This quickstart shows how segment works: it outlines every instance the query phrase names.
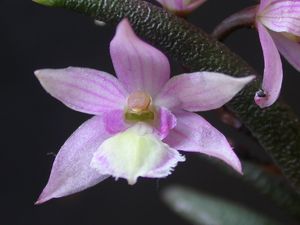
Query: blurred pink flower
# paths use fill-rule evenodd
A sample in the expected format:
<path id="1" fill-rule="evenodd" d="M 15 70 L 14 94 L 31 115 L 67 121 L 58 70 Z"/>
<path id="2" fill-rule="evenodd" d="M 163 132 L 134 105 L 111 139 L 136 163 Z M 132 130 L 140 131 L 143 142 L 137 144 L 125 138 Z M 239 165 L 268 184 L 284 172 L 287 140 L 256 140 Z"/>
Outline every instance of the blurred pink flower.
<path id="1" fill-rule="evenodd" d="M 83 190 L 96 184 L 110 176 L 127 179 L 130 184 L 134 184 L 139 176 L 144 177 L 160 178 L 169 175 L 178 162 L 184 161 L 184 157 L 179 154 L 178 150 L 203 153 L 221 159 L 241 174 L 241 166 L 240 162 L 224 136 L 204 119 L 192 111 L 204 111 L 218 108 L 227 102 L 247 84 L 254 77 L 234 78 L 223 74 L 211 72 L 198 72 L 179 75 L 170 79 L 170 68 L 168 59 L 163 53 L 138 38 L 133 31 L 128 21 L 124 19 L 118 26 L 116 34 L 110 45 L 110 52 L 117 78 L 104 72 L 85 68 L 47 69 L 37 70 L 35 74 L 46 91 L 72 109 L 89 114 L 96 115 L 78 128 L 65 143 L 60 150 L 55 159 L 48 183 L 36 203 L 40 204 L 50 199 L 65 196 Z"/>
<path id="2" fill-rule="evenodd" d="M 168 10 L 177 14 L 187 14 L 194 10 L 205 2 L 207 0 L 155 0 L 157 1 L 165 8 Z"/>
<path id="3" fill-rule="evenodd" d="M 256 17 L 256 23 L 263 52 L 265 64 L 264 75 L 262 87 L 263 90 L 256 93 L 255 100 L 258 105 L 263 108 L 272 105 L 277 99 L 280 93 L 283 75 L 282 64 L 279 53 L 279 51 L 296 70 L 300 71 L 300 43 L 299 45 L 300 37 L 300 0 L 262 0 L 257 10 Z"/>

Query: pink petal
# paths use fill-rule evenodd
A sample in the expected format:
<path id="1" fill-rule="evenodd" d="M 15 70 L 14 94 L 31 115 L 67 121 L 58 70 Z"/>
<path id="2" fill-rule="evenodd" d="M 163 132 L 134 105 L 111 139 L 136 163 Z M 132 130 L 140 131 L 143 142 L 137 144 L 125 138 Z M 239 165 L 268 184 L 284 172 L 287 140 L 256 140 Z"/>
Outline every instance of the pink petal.
<path id="1" fill-rule="evenodd" d="M 268 5 L 277 0 L 260 0 L 260 5 L 259 6 L 258 13 L 262 12 Z"/>
<path id="2" fill-rule="evenodd" d="M 269 32 L 271 35 L 279 51 L 286 59 L 296 70 L 300 71 L 300 43 L 298 43 L 287 38 L 283 35 L 279 33 L 273 32 Z"/>
<path id="3" fill-rule="evenodd" d="M 260 22 L 264 24 L 267 28 L 273 31 L 280 32 L 285 32 L 290 33 L 297 36 L 300 36 L 300 0 L 283 0 L 279 1 L 274 1 L 266 7 L 263 11 L 259 13 L 258 17 Z"/>
<path id="4" fill-rule="evenodd" d="M 197 72 L 193 73 L 180 75 L 174 77 L 169 80 L 155 100 L 155 104 L 169 108 L 180 108 L 184 109 L 188 111 L 202 111 L 214 109 L 220 107 L 229 101 L 248 83 L 254 79 L 254 76 L 250 76 L 241 78 L 236 78 L 219 73 L 211 72 Z"/>
<path id="5" fill-rule="evenodd" d="M 198 152 L 206 154 L 215 157 L 224 161 L 233 168 L 240 173 L 242 173 L 241 164 L 238 158 L 230 146 L 224 135 L 217 130 L 210 124 L 204 119 L 198 115 L 194 113 L 186 112 L 183 111 L 175 113 L 177 120 L 177 126 L 170 131 L 169 135 L 165 138 L 164 142 L 170 145 L 170 147 L 180 150 L 194 152 Z"/>
<path id="6" fill-rule="evenodd" d="M 204 3 L 207 0 L 194 0 L 190 1 L 184 0 L 157 0 L 163 7 L 171 11 L 180 12 L 180 11 L 187 12 L 193 11 L 195 9 Z"/>
<path id="7" fill-rule="evenodd" d="M 263 81 L 262 85 L 263 93 L 262 95 L 260 90 L 256 94 L 255 98 L 256 104 L 262 108 L 267 107 L 273 104 L 277 99 L 280 93 L 282 81 L 283 73 L 282 69 L 282 65 L 279 53 L 275 44 L 272 38 L 265 27 L 261 24 L 257 22 L 257 27 L 263 52 L 265 64 Z"/>
<path id="8" fill-rule="evenodd" d="M 98 116 L 95 116 L 80 126 L 65 143 L 60 150 L 55 158 L 48 183 L 36 203 L 37 204 L 41 204 L 51 199 L 69 195 L 83 190 L 95 185 L 109 176 L 103 175 L 90 167 L 90 163 L 94 153 L 104 140 L 110 137 L 110 136 L 104 129 L 102 118 Z"/>
<path id="9" fill-rule="evenodd" d="M 111 111 L 103 113 L 103 119 L 105 128 L 108 133 L 112 135 L 123 131 L 129 128 L 130 124 L 126 123 L 124 116 L 124 110 L 114 110 L 112 111 Z"/>
<path id="10" fill-rule="evenodd" d="M 171 11 L 180 11 L 185 10 L 185 7 L 184 0 L 155 0 L 158 2 L 165 8 Z"/>
<path id="11" fill-rule="evenodd" d="M 176 117 L 167 109 L 168 108 L 160 107 L 158 112 L 157 114 L 157 118 L 154 125 L 155 129 L 155 130 L 160 138 L 163 139 L 168 135 L 170 130 L 174 128 L 176 125 Z"/>
<path id="12" fill-rule="evenodd" d="M 117 27 L 117 31 L 115 36 L 110 44 L 110 52 L 115 70 L 118 77 L 130 93 L 137 91 L 141 91 L 148 92 L 153 98 L 157 93 L 169 78 L 170 74 L 170 67 L 169 62 L 166 56 L 158 50 L 140 39 L 136 35 L 132 29 L 127 19 L 123 19 Z"/>
<path id="13" fill-rule="evenodd" d="M 194 10 L 203 4 L 206 0 L 196 0 L 192 1 L 188 6 L 187 9 L 189 11 L 193 11 Z"/>
<path id="14" fill-rule="evenodd" d="M 70 67 L 65 69 L 44 69 L 35 71 L 35 74 L 46 91 L 72 109 L 85 113 L 98 115 L 106 111 L 123 108 L 126 101 L 127 93 L 117 79 L 110 74 L 92 69 Z"/>

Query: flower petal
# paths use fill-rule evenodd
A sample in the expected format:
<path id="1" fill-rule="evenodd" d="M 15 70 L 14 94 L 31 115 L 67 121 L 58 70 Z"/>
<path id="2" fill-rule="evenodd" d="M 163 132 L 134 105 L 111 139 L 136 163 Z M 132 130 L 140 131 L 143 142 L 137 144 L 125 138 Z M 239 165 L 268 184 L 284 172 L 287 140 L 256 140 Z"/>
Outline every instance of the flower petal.
<path id="1" fill-rule="evenodd" d="M 274 1 L 277 1 L 275 0 L 260 0 L 260 5 L 259 6 L 258 13 L 260 13 L 270 4 Z"/>
<path id="2" fill-rule="evenodd" d="M 277 99 L 279 95 L 281 89 L 283 74 L 282 68 L 282 64 L 279 53 L 275 44 L 272 38 L 265 27 L 261 24 L 257 22 L 257 27 L 262 48 L 263 52 L 265 65 L 264 72 L 262 87 L 263 91 L 262 95 L 260 90 L 256 94 L 255 98 L 256 104 L 262 108 L 267 107 L 273 104 Z"/>
<path id="3" fill-rule="evenodd" d="M 298 0 L 287 0 L 281 1 L 283 0 L 279 1 L 274 1 L 266 7 L 263 11 L 259 13 L 258 17 L 260 22 L 266 26 L 269 29 L 273 31 L 280 32 L 285 32 L 290 33 L 297 36 L 300 36 L 300 1 Z"/>
<path id="4" fill-rule="evenodd" d="M 163 7 L 171 11 L 178 12 L 188 12 L 192 11 L 204 3 L 207 0 L 157 0 Z"/>
<path id="5" fill-rule="evenodd" d="M 106 111 L 123 108 L 126 101 L 127 93 L 117 79 L 111 75 L 104 72 L 86 68 L 80 68 L 70 67 L 65 69 L 44 69 L 35 71 L 35 74 L 46 91 L 72 109 L 85 113 L 98 115 Z"/>
<path id="6" fill-rule="evenodd" d="M 36 203 L 37 204 L 41 204 L 51 199 L 69 195 L 83 190 L 95 185 L 109 176 L 103 175 L 90 167 L 90 163 L 94 153 L 104 140 L 110 136 L 104 129 L 102 118 L 98 116 L 95 116 L 79 127 L 65 143 L 60 150 L 55 158 L 49 180 L 42 193 Z"/>
<path id="7" fill-rule="evenodd" d="M 184 161 L 184 158 L 176 150 L 171 148 L 160 140 L 156 135 L 152 133 L 152 129 L 144 123 L 139 123 L 124 132 L 118 134 L 104 141 L 95 153 L 90 166 L 99 171 L 99 173 L 113 176 L 117 179 L 121 177 L 127 179 L 129 184 L 134 184 L 139 176 L 146 177 L 153 177 L 157 178 L 164 177 L 170 174 L 172 170 L 177 164 L 180 161 Z"/>
<path id="8" fill-rule="evenodd" d="M 117 27 L 117 31 L 115 36 L 110 44 L 110 52 L 115 70 L 118 77 L 130 93 L 137 91 L 141 91 L 148 92 L 153 98 L 169 78 L 170 74 L 170 67 L 169 62 L 166 56 L 158 50 L 140 39 L 136 35 L 132 29 L 127 19 L 123 19 Z"/>
<path id="9" fill-rule="evenodd" d="M 163 139 L 168 135 L 170 130 L 174 128 L 176 125 L 176 117 L 172 114 L 173 113 L 166 108 L 162 107 L 161 106 L 157 114 L 157 118 L 154 125 L 155 130 L 160 138 Z"/>
<path id="10" fill-rule="evenodd" d="M 208 110 L 215 109 L 220 107 L 229 101 L 248 83 L 254 79 L 254 76 L 250 76 L 241 78 L 236 78 L 219 73 L 211 72 L 194 72 L 196 73 L 185 74 L 179 75 L 171 78 L 164 87 L 155 100 L 155 104 L 161 106 L 169 108 L 179 108 L 179 107 L 188 111 L 203 111 Z"/>
<path id="11" fill-rule="evenodd" d="M 165 8 L 171 11 L 181 11 L 185 10 L 185 7 L 184 0 L 155 0 L 158 2 Z"/>
<path id="12" fill-rule="evenodd" d="M 117 133 L 121 132 L 129 128 L 130 124 L 127 124 L 124 117 L 124 110 L 114 110 L 112 111 L 111 111 L 103 113 L 103 117 L 104 125 L 106 130 L 109 134 L 113 135 Z"/>
<path id="13" fill-rule="evenodd" d="M 203 153 L 217 158 L 222 160 L 233 168 L 240 173 L 242 173 L 241 164 L 238 158 L 230 146 L 223 134 L 216 129 L 204 119 L 198 115 L 194 113 L 186 112 L 182 111 L 180 112 L 176 112 L 175 115 L 177 119 L 177 126 L 171 130 L 169 134 L 163 141 L 175 149 L 186 151 Z"/>
<path id="14" fill-rule="evenodd" d="M 286 59 L 296 70 L 300 71 L 300 43 L 298 43 L 289 39 L 283 35 L 279 33 L 274 32 L 270 32 L 271 35 L 279 51 Z"/>
<path id="15" fill-rule="evenodd" d="M 195 10 L 195 9 L 203 4 L 206 0 L 191 0 L 193 1 L 188 1 L 190 2 L 187 7 L 187 11 L 191 11 Z M 184 0 L 186 1 L 188 0 Z"/>

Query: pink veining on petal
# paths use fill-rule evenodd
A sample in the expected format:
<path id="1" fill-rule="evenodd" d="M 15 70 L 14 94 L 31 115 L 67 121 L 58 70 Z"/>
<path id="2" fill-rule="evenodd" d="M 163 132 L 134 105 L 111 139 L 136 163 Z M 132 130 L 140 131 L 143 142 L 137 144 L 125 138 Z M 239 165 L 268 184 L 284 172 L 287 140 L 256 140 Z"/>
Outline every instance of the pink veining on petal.
<path id="1" fill-rule="evenodd" d="M 58 153 L 54 161 L 49 180 L 47 184 L 36 203 L 37 204 L 43 203 L 51 199 L 69 195 L 83 190 L 95 185 L 108 177 L 108 176 L 100 174 L 89 166 L 94 153 L 104 140 L 110 137 L 110 135 L 104 128 L 102 117 L 95 116 L 80 126 L 64 144 Z"/>
<path id="2" fill-rule="evenodd" d="M 215 157 L 225 162 L 237 171 L 237 172 L 242 173 L 241 164 L 238 158 L 234 152 L 226 139 L 222 133 L 217 130 L 210 124 L 200 116 L 194 113 L 180 111 L 175 113 L 177 120 L 177 126 L 171 130 L 169 134 L 164 140 L 165 143 L 176 149 L 185 151 L 202 153 L 211 156 Z"/>
<path id="3" fill-rule="evenodd" d="M 127 19 L 123 19 L 118 26 L 116 34 L 110 44 L 110 52 L 116 73 L 119 79 L 130 93 L 138 91 L 143 91 L 149 93 L 153 98 L 169 78 L 170 74 L 170 66 L 167 57 L 157 49 L 138 38 L 132 29 Z"/>
<path id="4" fill-rule="evenodd" d="M 202 111 L 215 109 L 220 107 L 233 98 L 244 86 L 255 78 L 254 76 L 243 77 L 241 78 L 235 78 L 224 74 L 212 72 L 196 72 L 194 73 L 184 74 L 173 77 L 168 81 L 155 100 L 156 105 L 167 107 L 171 109 L 180 108 L 190 111 Z"/>
<path id="5" fill-rule="evenodd" d="M 261 44 L 263 51 L 265 65 L 264 72 L 262 87 L 263 91 L 262 95 L 260 90 L 256 93 L 255 100 L 256 104 L 262 108 L 267 107 L 273 104 L 277 99 L 280 93 L 283 75 L 282 64 L 280 56 L 276 46 L 271 36 L 265 27 L 261 24 L 257 22 L 257 27 L 259 34 Z"/>
<path id="6" fill-rule="evenodd" d="M 280 1 L 275 1 L 268 5 L 263 11 L 258 14 L 258 18 L 260 22 L 266 26 L 269 29 L 273 31 L 280 32 L 285 32 L 290 33 L 297 36 L 300 36 L 300 1 L 298 0 L 282 0 Z"/>
<path id="7" fill-rule="evenodd" d="M 115 77 L 107 73 L 91 69 L 70 67 L 65 69 L 44 69 L 36 71 L 35 74 L 46 91 L 72 109 L 82 112 L 96 115 L 106 111 L 123 108 L 126 102 L 127 92 Z"/>

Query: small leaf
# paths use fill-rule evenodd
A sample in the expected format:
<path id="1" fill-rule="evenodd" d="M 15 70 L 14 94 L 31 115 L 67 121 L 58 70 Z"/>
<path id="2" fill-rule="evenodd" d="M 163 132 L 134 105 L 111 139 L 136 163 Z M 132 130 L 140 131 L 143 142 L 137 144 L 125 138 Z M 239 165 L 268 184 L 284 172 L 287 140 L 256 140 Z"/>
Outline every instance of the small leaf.
<path id="1" fill-rule="evenodd" d="M 177 213 L 181 216 L 189 221 L 193 224 L 198 225 L 279 225 L 279 224 L 267 218 L 240 205 L 235 204 L 227 201 L 198 192 L 193 191 L 187 188 L 179 187 L 172 187 L 167 189 L 163 193 L 163 198 L 166 203 Z"/>

